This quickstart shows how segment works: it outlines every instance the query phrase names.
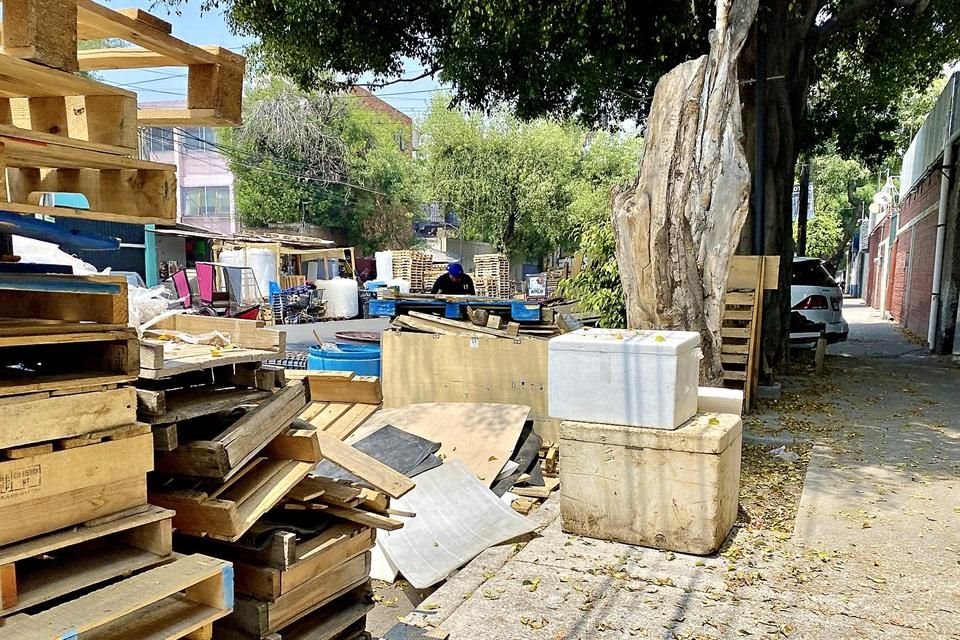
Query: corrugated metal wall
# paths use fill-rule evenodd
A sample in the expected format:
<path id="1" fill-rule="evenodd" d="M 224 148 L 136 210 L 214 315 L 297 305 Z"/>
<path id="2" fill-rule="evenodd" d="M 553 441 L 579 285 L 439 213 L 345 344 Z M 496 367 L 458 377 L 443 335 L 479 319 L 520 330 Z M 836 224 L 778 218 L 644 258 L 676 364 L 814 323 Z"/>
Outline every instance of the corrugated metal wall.
<path id="1" fill-rule="evenodd" d="M 946 137 L 960 130 L 960 115 L 958 89 L 960 85 L 960 72 L 953 75 L 941 94 L 935 106 L 914 138 L 903 157 L 900 188 L 902 194 L 907 193 L 936 162 L 941 155 Z M 952 123 L 947 121 L 953 113 Z"/>

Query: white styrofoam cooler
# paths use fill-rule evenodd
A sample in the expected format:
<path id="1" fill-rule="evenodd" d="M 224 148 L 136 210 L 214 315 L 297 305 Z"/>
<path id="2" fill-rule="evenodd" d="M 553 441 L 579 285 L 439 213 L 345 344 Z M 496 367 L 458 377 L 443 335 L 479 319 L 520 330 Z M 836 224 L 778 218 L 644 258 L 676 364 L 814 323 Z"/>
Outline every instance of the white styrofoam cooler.
<path id="1" fill-rule="evenodd" d="M 700 351 L 700 335 L 696 332 L 645 330 L 641 331 L 585 328 L 550 339 L 548 358 L 548 395 L 550 416 L 557 419 L 664 429 L 675 429 L 696 414 Z"/>

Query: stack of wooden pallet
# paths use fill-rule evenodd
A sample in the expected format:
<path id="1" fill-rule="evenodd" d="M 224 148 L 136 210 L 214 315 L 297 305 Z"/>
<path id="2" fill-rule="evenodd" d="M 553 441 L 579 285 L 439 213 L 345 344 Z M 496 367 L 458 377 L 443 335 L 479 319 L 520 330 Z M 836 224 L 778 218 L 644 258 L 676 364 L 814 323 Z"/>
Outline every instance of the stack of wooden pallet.
<path id="1" fill-rule="evenodd" d="M 475 285 L 478 296 L 505 298 L 511 297 L 513 293 L 513 287 L 510 275 L 510 266 L 508 257 L 502 254 L 483 254 L 474 256 Z"/>
<path id="2" fill-rule="evenodd" d="M 432 269 L 432 256 L 428 253 L 415 250 L 406 251 L 392 251 L 392 259 L 393 277 L 410 281 L 410 291 L 416 294 L 432 287 L 433 281 L 427 282 L 425 277 L 428 270 Z"/>
<path id="3" fill-rule="evenodd" d="M 282 381 L 261 367 L 253 374 L 266 398 L 249 398 L 250 408 L 238 418 L 236 412 L 224 412 L 228 404 L 211 398 L 208 413 L 178 422 L 176 448 L 158 453 L 150 496 L 152 502 L 176 511 L 173 523 L 178 532 L 174 547 L 181 552 L 201 552 L 234 563 L 237 593 L 234 612 L 217 624 L 216 637 L 222 640 L 262 638 L 290 640 L 312 638 L 352 638 L 364 630 L 365 615 L 373 605 L 369 585 L 370 551 L 375 541 L 375 528 L 398 528 L 403 523 L 387 515 L 389 496 L 400 496 L 414 486 L 410 480 L 341 441 L 377 409 L 381 401 L 379 380 L 345 373 L 314 375 L 309 372 L 290 372 L 290 379 Z M 380 490 L 308 476 L 321 459 L 331 460 Z M 238 374 L 242 366 L 236 363 L 232 379 L 225 372 L 212 374 L 226 385 L 240 377 L 251 380 L 251 373 Z M 141 390 L 141 416 L 145 409 Z"/>
<path id="4" fill-rule="evenodd" d="M 125 222 L 171 224 L 177 220 L 175 166 L 138 160 L 138 126 L 232 125 L 240 122 L 244 58 L 221 48 L 199 48 L 171 36 L 171 25 L 139 10 L 114 11 L 88 0 L 17 0 L 4 2 L 0 86 L 0 200 L 5 211 Z M 187 108 L 156 111 L 138 109 L 135 93 L 73 73 L 78 70 L 121 69 L 179 65 L 188 68 Z M 40 205 L 35 194 L 49 192 L 83 193 L 89 204 L 88 210 Z M 77 52 L 78 39 L 116 38 L 142 46 Z"/>
<path id="5" fill-rule="evenodd" d="M 568 277 L 567 270 L 566 268 L 560 268 L 547 271 L 546 276 L 546 298 L 552 298 L 557 296 L 560 283 Z"/>
<path id="6" fill-rule="evenodd" d="M 171 511 L 147 504 L 147 473 L 154 467 L 151 427 L 137 421 L 135 390 L 129 384 L 138 374 L 137 333 L 127 329 L 127 285 L 124 278 L 2 274 L 0 278 L 0 303 L 5 317 L 0 322 L 0 562 L 0 637 L 23 639 L 94 637 L 144 637 L 149 633 L 162 633 L 164 638 L 179 638 L 212 628 L 212 622 L 230 612 L 233 590 L 229 563 L 200 556 L 180 558 L 171 554 Z"/>

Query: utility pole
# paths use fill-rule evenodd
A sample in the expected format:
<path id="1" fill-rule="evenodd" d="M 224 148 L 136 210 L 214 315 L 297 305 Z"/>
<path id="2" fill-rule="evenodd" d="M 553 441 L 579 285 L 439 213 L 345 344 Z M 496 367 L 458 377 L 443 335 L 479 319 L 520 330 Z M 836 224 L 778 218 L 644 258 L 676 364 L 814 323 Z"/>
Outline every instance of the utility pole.
<path id="1" fill-rule="evenodd" d="M 810 166 L 810 161 L 802 163 L 799 187 L 797 235 L 796 256 L 806 256 L 807 234 L 807 212 L 809 204 Z"/>

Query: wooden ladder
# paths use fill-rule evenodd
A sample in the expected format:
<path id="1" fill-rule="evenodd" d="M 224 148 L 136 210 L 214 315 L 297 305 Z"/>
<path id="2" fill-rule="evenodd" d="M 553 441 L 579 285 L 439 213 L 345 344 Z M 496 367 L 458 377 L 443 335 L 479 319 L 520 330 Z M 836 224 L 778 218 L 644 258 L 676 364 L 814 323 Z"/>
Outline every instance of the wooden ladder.
<path id="1" fill-rule="evenodd" d="M 721 360 L 723 365 L 725 386 L 742 389 L 744 393 L 744 411 L 749 412 L 753 406 L 759 375 L 760 346 L 763 306 L 763 293 L 765 289 L 776 288 L 779 271 L 779 259 L 774 256 L 735 256 L 732 261 L 724 303 L 724 311 L 721 326 Z"/>

